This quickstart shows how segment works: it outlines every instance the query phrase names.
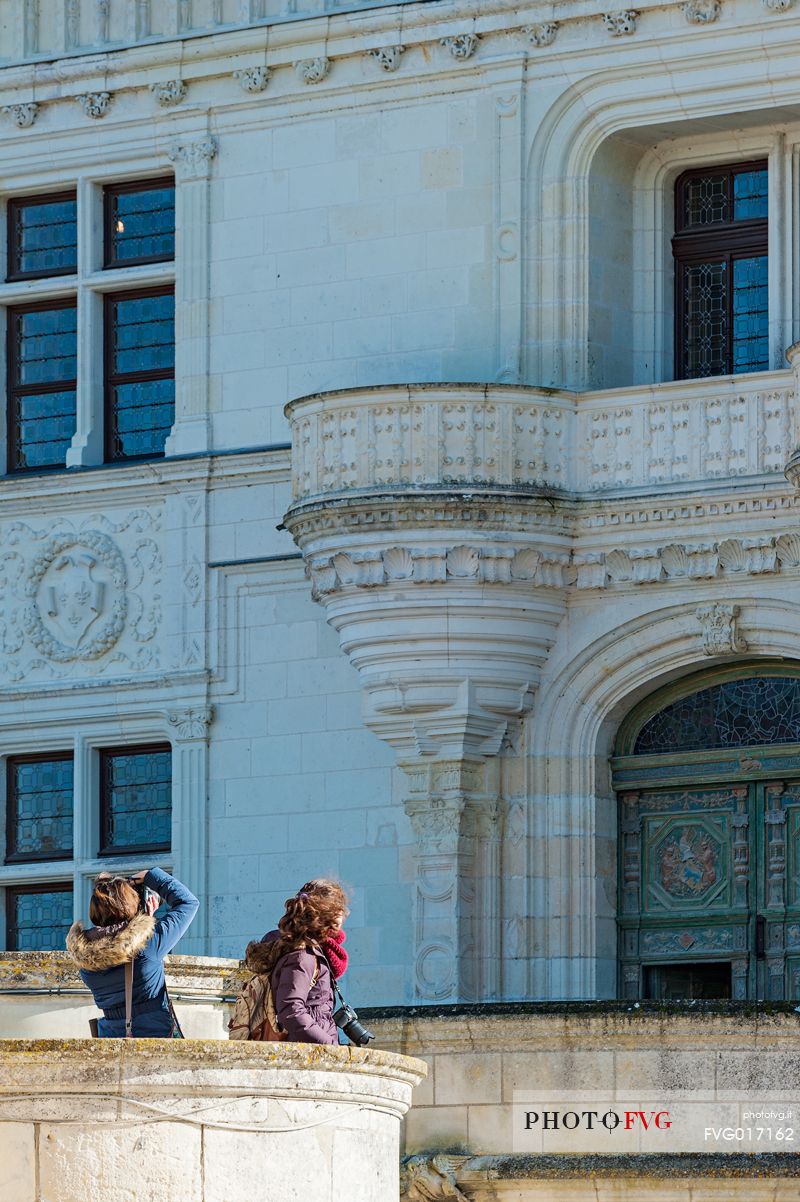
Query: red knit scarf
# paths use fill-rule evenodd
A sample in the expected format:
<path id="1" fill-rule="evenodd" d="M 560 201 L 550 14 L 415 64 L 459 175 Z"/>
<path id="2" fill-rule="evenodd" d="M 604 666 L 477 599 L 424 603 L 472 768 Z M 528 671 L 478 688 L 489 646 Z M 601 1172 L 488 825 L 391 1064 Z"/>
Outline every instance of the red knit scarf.
<path id="1" fill-rule="evenodd" d="M 343 945 L 347 936 L 343 930 L 339 930 L 336 934 L 326 936 L 322 942 L 322 946 L 326 955 L 335 979 L 339 979 L 345 972 L 348 962 L 348 954 Z"/>

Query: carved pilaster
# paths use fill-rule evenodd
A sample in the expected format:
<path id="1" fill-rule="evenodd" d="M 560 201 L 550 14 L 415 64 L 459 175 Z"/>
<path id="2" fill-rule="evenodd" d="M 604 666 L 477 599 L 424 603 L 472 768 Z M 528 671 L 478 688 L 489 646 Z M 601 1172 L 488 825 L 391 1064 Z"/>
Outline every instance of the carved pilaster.
<path id="1" fill-rule="evenodd" d="M 734 792 L 736 808 L 731 820 L 732 824 L 734 895 L 734 905 L 746 909 L 748 905 L 749 879 L 750 872 L 749 855 L 749 840 L 748 789 L 738 787 Z"/>
<path id="2" fill-rule="evenodd" d="M 499 985 L 499 810 L 497 797 L 486 793 L 487 785 L 497 777 L 495 771 L 476 761 L 416 761 L 400 763 L 407 776 L 409 792 L 404 805 L 415 837 L 414 951 L 416 996 L 430 1001 L 461 998 L 478 999 L 496 996 Z"/>
<path id="3" fill-rule="evenodd" d="M 639 792 L 631 792 L 622 795 L 623 816 L 620 827 L 622 839 L 623 913 L 632 915 L 639 914 L 641 907 L 641 834 L 642 824 L 638 809 Z"/>
<path id="4" fill-rule="evenodd" d="M 218 145 L 212 137 L 172 143 L 167 152 L 176 169 L 176 262 L 178 266 L 175 288 L 176 357 L 176 400 L 175 423 L 166 444 L 166 455 L 205 452 L 209 445 L 208 380 L 209 374 L 209 278 L 210 274 L 209 215 L 209 176 Z"/>
<path id="5" fill-rule="evenodd" d="M 211 706 L 201 705 L 169 712 L 167 716 L 168 723 L 175 733 L 173 737 L 173 823 L 176 833 L 176 846 L 180 849 L 175 868 L 176 875 L 187 882 L 200 899 L 200 911 L 181 945 L 186 954 L 207 954 L 208 918 L 207 862 L 208 852 L 208 735 L 213 713 Z"/>
<path id="6" fill-rule="evenodd" d="M 782 799 L 784 788 L 782 782 L 766 787 L 765 794 L 765 811 L 764 818 L 766 829 L 765 835 L 767 867 L 767 905 L 771 908 L 784 908 L 786 893 L 786 813 Z"/>

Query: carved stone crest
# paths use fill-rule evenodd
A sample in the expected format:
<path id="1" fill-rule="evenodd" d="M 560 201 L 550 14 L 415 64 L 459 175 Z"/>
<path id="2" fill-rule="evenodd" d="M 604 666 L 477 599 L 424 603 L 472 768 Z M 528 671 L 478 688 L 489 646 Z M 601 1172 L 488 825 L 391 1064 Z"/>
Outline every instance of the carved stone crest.
<path id="1" fill-rule="evenodd" d="M 311 59 L 301 60 L 295 63 L 295 69 L 298 79 L 305 84 L 317 84 L 323 81 L 330 72 L 330 63 L 328 57 L 317 57 Z"/>
<path id="2" fill-rule="evenodd" d="M 698 609 L 694 612 L 701 626 L 704 653 L 708 655 L 730 655 L 746 650 L 747 643 L 737 630 L 737 620 L 739 613 L 739 606 L 730 604 L 715 603 Z"/>
<path id="3" fill-rule="evenodd" d="M 187 84 L 182 80 L 176 79 L 152 83 L 150 89 L 160 107 L 171 107 L 180 103 L 185 97 L 187 93 Z"/>
<path id="4" fill-rule="evenodd" d="M 19 128 L 30 128 L 34 123 L 38 114 L 39 106 L 38 102 L 27 102 L 3 106 L 2 110 L 3 114 L 10 118 Z"/>
<path id="5" fill-rule="evenodd" d="M 113 98 L 113 94 L 107 91 L 91 92 L 78 95 L 74 98 L 81 106 L 85 115 L 93 119 L 99 119 L 105 116 L 109 112 Z"/>
<path id="6" fill-rule="evenodd" d="M 266 89 L 270 76 L 270 69 L 263 65 L 235 70 L 233 74 L 243 91 L 250 93 L 259 93 Z"/>
<path id="7" fill-rule="evenodd" d="M 394 72 L 399 68 L 401 57 L 405 48 L 400 45 L 395 45 L 374 49 L 369 51 L 369 56 L 372 57 L 385 72 L 390 73 Z"/>
<path id="8" fill-rule="evenodd" d="M 24 625 L 28 636 L 44 657 L 61 662 L 96 659 L 114 646 L 123 631 L 127 614 L 126 571 L 123 558 L 117 546 L 108 536 L 96 531 L 86 531 L 79 534 L 55 535 L 34 559 L 26 587 L 29 603 L 25 610 Z"/>
<path id="9" fill-rule="evenodd" d="M 637 18 L 639 14 L 637 10 L 622 10 L 602 14 L 602 18 L 607 31 L 613 37 L 635 34 Z"/>
<path id="10" fill-rule="evenodd" d="M 452 36 L 441 39 L 441 45 L 448 49 L 453 58 L 459 61 L 469 59 L 476 51 L 479 39 L 479 36 L 475 34 L 465 34 L 461 35 Z"/>

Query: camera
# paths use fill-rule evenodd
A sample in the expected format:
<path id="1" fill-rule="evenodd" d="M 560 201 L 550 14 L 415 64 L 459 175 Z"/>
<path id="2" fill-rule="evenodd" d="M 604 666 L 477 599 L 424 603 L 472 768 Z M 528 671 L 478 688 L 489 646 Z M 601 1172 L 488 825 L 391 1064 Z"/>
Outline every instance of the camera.
<path id="1" fill-rule="evenodd" d="M 333 1017 L 336 1026 L 340 1028 L 351 1043 L 359 1047 L 364 1046 L 371 1040 L 375 1038 L 374 1034 L 359 1021 L 357 1013 L 347 1003 L 343 1001 L 341 1006 L 334 1012 Z"/>
<path id="2" fill-rule="evenodd" d="M 148 913 L 148 903 L 152 897 L 158 897 L 158 895 L 141 881 L 136 880 L 136 878 L 126 878 L 138 894 L 140 904 L 139 906 L 140 912 Z"/>

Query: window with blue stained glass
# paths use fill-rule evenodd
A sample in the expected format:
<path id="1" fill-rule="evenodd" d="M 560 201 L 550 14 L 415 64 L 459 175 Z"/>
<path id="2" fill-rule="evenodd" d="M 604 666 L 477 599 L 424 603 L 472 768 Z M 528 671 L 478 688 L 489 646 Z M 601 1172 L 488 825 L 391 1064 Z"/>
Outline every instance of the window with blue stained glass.
<path id="1" fill-rule="evenodd" d="M 100 854 L 115 854 L 140 850 L 160 851 L 169 850 L 171 841 L 171 794 L 172 790 L 171 747 L 167 745 L 103 750 L 101 754 L 101 839 Z"/>
<path id="2" fill-rule="evenodd" d="M 64 466 L 66 454 L 76 429 L 77 318 L 75 299 L 14 308 L 8 311 L 7 361 L 8 397 L 8 471 L 14 472 Z"/>
<path id="3" fill-rule="evenodd" d="M 106 188 L 104 193 L 105 215 L 105 266 L 110 267 L 169 260 L 174 257 L 175 241 L 175 187 L 171 179 L 150 179 Z"/>
<path id="4" fill-rule="evenodd" d="M 635 742 L 634 754 L 651 754 L 752 747 L 770 744 L 800 743 L 800 677 L 763 676 L 727 681 L 693 693 L 672 703 L 649 719 L 640 730 Z"/>
<path id="5" fill-rule="evenodd" d="M 7 837 L 6 862 L 71 858 L 73 845 L 73 760 L 71 754 L 13 757 L 7 761 Z"/>
<path id="6" fill-rule="evenodd" d="M 11 199 L 8 204 L 8 279 L 12 280 L 73 273 L 77 268 L 77 221 L 76 196 L 74 191 L 44 196 Z"/>
<path id="7" fill-rule="evenodd" d="M 111 461 L 163 456 L 167 437 L 174 421 L 174 295 L 171 288 L 158 288 L 134 293 L 114 294 L 106 298 L 106 355 L 107 361 L 106 458 Z"/>
<path id="8" fill-rule="evenodd" d="M 673 240 L 676 288 L 675 370 L 677 378 L 696 378 L 765 370 L 769 368 L 768 322 L 768 174 L 766 162 L 700 169 L 685 173 L 676 183 L 676 231 Z"/>
<path id="9" fill-rule="evenodd" d="M 64 950 L 66 935 L 73 920 L 73 888 L 71 884 L 51 883 L 45 886 L 20 887 L 6 890 L 6 946 L 9 951 L 41 951 Z"/>

